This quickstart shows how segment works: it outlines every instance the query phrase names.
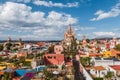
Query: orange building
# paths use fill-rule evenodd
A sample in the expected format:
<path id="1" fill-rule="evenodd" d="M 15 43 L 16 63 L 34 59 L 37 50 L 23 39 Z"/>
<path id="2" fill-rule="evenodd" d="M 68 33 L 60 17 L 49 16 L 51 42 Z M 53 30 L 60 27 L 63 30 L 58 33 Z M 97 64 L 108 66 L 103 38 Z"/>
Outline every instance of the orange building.
<path id="1" fill-rule="evenodd" d="M 23 57 L 21 56 L 26 57 L 27 55 L 27 53 L 25 52 L 20 52 L 22 53 L 17 53 L 17 57 Z"/>
<path id="2" fill-rule="evenodd" d="M 116 49 L 111 49 L 111 56 L 113 56 L 113 57 L 118 55 L 116 54 L 120 54 L 120 51 L 114 50 Z"/>
<path id="3" fill-rule="evenodd" d="M 100 54 L 96 53 L 91 53 L 90 52 L 89 57 L 102 57 L 104 55 L 102 54 L 98 53 Z"/>

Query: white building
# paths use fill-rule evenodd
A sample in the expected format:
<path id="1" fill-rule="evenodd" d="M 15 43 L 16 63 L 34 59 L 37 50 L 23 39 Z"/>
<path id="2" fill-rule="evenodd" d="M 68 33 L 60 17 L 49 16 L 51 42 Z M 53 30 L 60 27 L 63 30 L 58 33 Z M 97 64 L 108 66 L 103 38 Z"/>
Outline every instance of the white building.
<path id="1" fill-rule="evenodd" d="M 94 66 L 99 66 L 108 67 L 110 65 L 120 65 L 120 61 L 116 58 L 92 58 L 91 61 L 92 62 Z"/>
<path id="2" fill-rule="evenodd" d="M 90 68 L 90 74 L 94 77 L 103 77 L 107 74 L 107 70 L 102 66 L 95 66 L 94 68 L 93 66 L 91 70 Z"/>
<path id="3" fill-rule="evenodd" d="M 115 76 L 120 76 L 120 65 L 111 65 L 110 64 L 109 69 L 112 73 L 113 71 Z"/>

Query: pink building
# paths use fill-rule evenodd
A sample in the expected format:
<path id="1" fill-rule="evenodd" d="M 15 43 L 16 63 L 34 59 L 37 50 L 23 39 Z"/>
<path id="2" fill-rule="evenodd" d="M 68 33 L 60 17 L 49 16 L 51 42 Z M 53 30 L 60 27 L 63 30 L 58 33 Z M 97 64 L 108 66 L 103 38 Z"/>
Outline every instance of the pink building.
<path id="1" fill-rule="evenodd" d="M 45 60 L 46 65 L 47 64 L 56 65 L 60 65 L 64 63 L 64 54 L 45 54 L 44 58 Z"/>
<path id="2" fill-rule="evenodd" d="M 55 53 L 58 54 L 62 54 L 60 53 L 64 50 L 63 49 L 62 45 L 55 45 L 54 50 Z"/>

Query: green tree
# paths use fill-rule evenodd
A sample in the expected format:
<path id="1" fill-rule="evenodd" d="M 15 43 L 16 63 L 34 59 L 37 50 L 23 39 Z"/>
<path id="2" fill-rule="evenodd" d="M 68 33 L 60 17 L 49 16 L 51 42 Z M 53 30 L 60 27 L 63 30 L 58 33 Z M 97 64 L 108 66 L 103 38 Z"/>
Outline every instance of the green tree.
<path id="1" fill-rule="evenodd" d="M 31 62 L 28 62 L 24 61 L 23 64 L 23 66 L 27 66 L 31 67 Z"/>
<path id="2" fill-rule="evenodd" d="M 3 49 L 3 45 L 0 45 L 0 51 L 4 50 Z"/>
<path id="3" fill-rule="evenodd" d="M 118 44 L 115 46 L 115 50 L 116 50 L 120 51 L 120 44 Z"/>
<path id="4" fill-rule="evenodd" d="M 45 76 L 45 80 L 50 80 L 54 77 L 53 76 L 52 72 L 48 71 L 47 69 L 43 69 L 43 73 Z"/>
<path id="5" fill-rule="evenodd" d="M 64 47 L 64 51 L 61 53 L 64 53 L 65 57 L 67 57 L 74 58 L 75 56 L 78 52 L 77 45 L 78 45 L 76 41 L 76 39 L 75 39 L 71 41 L 71 45 L 66 47 L 65 49 Z"/>
<path id="6" fill-rule="evenodd" d="M 90 39 L 86 39 L 86 42 L 89 43 L 90 41 Z"/>
<path id="7" fill-rule="evenodd" d="M 12 44 L 11 43 L 7 43 L 6 46 L 7 50 L 10 50 L 12 46 Z"/>
<path id="8" fill-rule="evenodd" d="M 4 78 L 2 79 L 6 80 L 9 80 L 10 73 L 9 72 L 5 72 L 4 74 Z"/>
<path id="9" fill-rule="evenodd" d="M 34 58 L 34 54 L 28 54 L 27 57 L 29 59 L 33 59 Z"/>
<path id="10" fill-rule="evenodd" d="M 94 78 L 94 80 L 103 80 L 103 78 L 97 77 L 99 78 Z"/>
<path id="11" fill-rule="evenodd" d="M 45 53 L 39 53 L 35 55 L 37 56 L 35 57 L 42 59 Z"/>
<path id="12" fill-rule="evenodd" d="M 4 61 L 3 60 L 2 56 L 0 56 L 0 62 Z"/>
<path id="13" fill-rule="evenodd" d="M 89 66 L 90 64 L 90 57 L 82 57 L 81 56 L 80 61 L 83 66 Z"/>
<path id="14" fill-rule="evenodd" d="M 64 80 L 69 80 L 71 79 L 65 76 L 63 79 Z"/>
<path id="15" fill-rule="evenodd" d="M 73 40 L 71 41 L 70 52 L 72 56 L 72 58 L 75 57 L 75 56 L 78 52 L 77 45 L 78 45 L 76 41 L 77 40 Z"/>
<path id="16" fill-rule="evenodd" d="M 18 58 L 21 63 L 25 62 L 25 58 L 26 57 L 22 56 Z"/>
<path id="17" fill-rule="evenodd" d="M 114 75 L 114 73 L 112 72 L 108 72 L 106 76 L 105 74 L 105 79 L 107 79 L 111 80 L 111 79 Z"/>
<path id="18" fill-rule="evenodd" d="M 54 53 L 54 45 L 52 45 L 48 48 L 49 52 L 50 53 Z"/>

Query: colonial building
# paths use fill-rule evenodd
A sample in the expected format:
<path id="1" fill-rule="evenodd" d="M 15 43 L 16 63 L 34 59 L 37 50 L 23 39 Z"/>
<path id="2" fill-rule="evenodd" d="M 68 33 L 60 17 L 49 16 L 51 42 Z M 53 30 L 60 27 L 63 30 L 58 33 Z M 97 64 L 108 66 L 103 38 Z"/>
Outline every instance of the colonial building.
<path id="1" fill-rule="evenodd" d="M 71 45 L 71 41 L 76 39 L 76 34 L 72 31 L 71 24 L 70 26 L 69 24 L 68 29 L 65 33 L 64 35 L 64 39 L 63 42 L 62 42 L 64 47 L 69 46 Z"/>
<path id="2" fill-rule="evenodd" d="M 10 41 L 12 41 L 10 37 L 9 37 L 7 41 L 8 42 L 5 42 L 3 46 L 4 48 L 4 50 L 10 50 L 11 46 L 12 46 L 12 42 Z"/>
<path id="3" fill-rule="evenodd" d="M 15 50 L 21 48 L 23 45 L 22 39 L 20 37 L 19 40 L 16 42 L 12 42 L 11 38 L 9 37 L 7 41 L 8 42 L 5 42 L 3 46 L 4 48 L 4 50 Z"/>

